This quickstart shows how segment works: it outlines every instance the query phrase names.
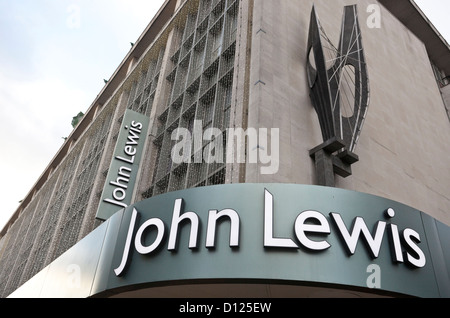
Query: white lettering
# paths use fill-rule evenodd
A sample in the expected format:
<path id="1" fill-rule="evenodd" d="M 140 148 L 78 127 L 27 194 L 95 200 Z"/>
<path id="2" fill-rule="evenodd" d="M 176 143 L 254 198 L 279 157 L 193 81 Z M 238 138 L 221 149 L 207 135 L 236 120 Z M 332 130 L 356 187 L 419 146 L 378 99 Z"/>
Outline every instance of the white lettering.
<path id="1" fill-rule="evenodd" d="M 377 258 L 380 252 L 384 234 L 387 226 L 391 250 L 394 262 L 401 263 L 405 260 L 409 264 L 415 267 L 424 267 L 426 263 L 425 253 L 419 248 L 420 236 L 416 231 L 406 228 L 400 235 L 397 225 L 379 221 L 375 225 L 373 233 L 371 233 L 362 217 L 353 218 L 353 224 L 349 230 L 340 214 L 331 212 L 330 217 L 336 226 L 338 234 L 342 239 L 344 248 L 349 252 L 350 256 L 354 255 L 359 241 L 363 239 L 372 258 Z M 315 238 L 319 236 L 327 236 L 331 234 L 330 224 L 327 218 L 321 213 L 317 211 L 309 210 L 302 212 L 295 218 L 294 231 L 300 245 L 288 238 L 275 237 L 274 230 L 274 199 L 271 193 L 265 188 L 263 209 L 264 237 L 263 246 L 269 248 L 282 248 L 297 249 L 301 246 L 313 251 L 323 251 L 331 247 L 327 240 Z M 135 250 L 142 255 L 147 255 L 153 252 L 163 244 L 166 229 L 163 221 L 158 218 L 150 218 L 141 225 L 133 238 L 138 215 L 137 209 L 133 208 L 120 266 L 114 270 L 117 276 L 122 276 L 130 256 L 130 247 L 133 241 Z M 180 198 L 174 201 L 171 225 L 169 233 L 167 249 L 172 252 L 177 249 L 179 233 L 185 225 L 190 225 L 189 238 L 189 249 L 198 248 L 198 243 L 200 224 L 200 217 L 194 212 L 183 212 L 184 200 Z M 239 247 L 240 237 L 240 217 L 236 210 L 228 208 L 220 210 L 209 210 L 206 231 L 206 238 L 205 247 L 213 250 L 216 246 L 216 234 L 218 226 L 228 221 L 230 227 L 229 242 L 230 248 Z M 367 285 L 371 288 L 380 288 L 380 268 L 373 264 L 366 269 L 371 273 L 367 280 Z M 394 209 L 389 209 L 385 211 L 387 217 L 393 218 L 395 213 Z M 119 201 L 104 200 L 118 206 L 127 207 Z M 146 236 L 151 232 L 153 241 L 150 245 Z M 119 193 L 113 197 L 120 200 Z M 123 188 L 117 188 L 118 192 Z"/>
<path id="2" fill-rule="evenodd" d="M 132 156 L 131 159 L 127 159 L 120 156 L 116 156 L 116 159 L 127 163 L 132 164 L 134 163 L 134 160 L 135 156 Z"/>
<path id="3" fill-rule="evenodd" d="M 132 128 L 132 129 L 129 130 L 129 136 L 128 134 L 126 145 L 134 145 L 134 146 L 138 145 L 139 136 L 135 132 L 136 130 Z M 127 125 L 126 128 L 128 128 Z"/>
<path id="4" fill-rule="evenodd" d="M 330 228 L 329 224 L 324 215 L 316 211 L 305 211 L 300 214 L 297 218 L 295 222 L 295 232 L 298 239 L 302 245 L 309 249 L 318 251 L 328 249 L 331 245 L 326 241 L 321 241 L 317 242 L 310 239 L 306 236 L 305 232 L 313 233 L 317 233 L 330 234 Z M 320 224 L 305 224 L 305 222 L 310 219 L 314 219 Z"/>
<path id="5" fill-rule="evenodd" d="M 103 201 L 123 208 L 127 208 L 128 206 L 128 205 L 121 202 L 120 202 L 113 200 L 106 198 L 108 199 L 104 199 Z"/>
<path id="6" fill-rule="evenodd" d="M 137 149 L 131 146 L 127 146 L 129 145 L 125 146 L 124 150 L 125 154 L 127 154 L 129 156 L 133 156 L 137 153 Z"/>
<path id="7" fill-rule="evenodd" d="M 189 304 L 189 302 L 187 302 L 186 305 L 180 305 L 179 313 L 204 313 L 208 316 L 210 315 L 214 307 L 214 305 L 199 305 Z"/>
<path id="8" fill-rule="evenodd" d="M 357 217 L 354 221 L 353 229 L 351 235 L 348 231 L 340 215 L 336 213 L 330 213 L 330 214 L 338 227 L 340 233 L 345 242 L 349 252 L 353 255 L 355 252 L 358 241 L 362 233 L 364 237 L 370 248 L 370 252 L 373 259 L 378 257 L 382 241 L 386 225 L 386 222 L 379 221 L 376 230 L 375 238 L 374 236 L 373 238 L 364 221 L 361 217 Z"/>
<path id="9" fill-rule="evenodd" d="M 127 235 L 123 253 L 122 259 L 120 264 L 119 267 L 114 270 L 115 274 L 120 277 L 122 275 L 125 268 L 128 262 L 129 255 L 130 251 L 130 247 L 132 240 L 132 238 L 136 221 L 138 214 L 137 210 L 133 209 L 130 223 Z"/>
<path id="10" fill-rule="evenodd" d="M 114 200 L 119 201 L 123 201 L 125 198 L 126 197 L 126 193 L 124 189 L 120 188 L 115 188 L 113 191 L 113 196 Z"/>
<path id="11" fill-rule="evenodd" d="M 267 190 L 265 190 L 264 205 L 264 247 L 276 247 L 295 248 L 299 248 L 291 239 L 285 238 L 274 238 L 273 235 L 273 195 Z"/>
<path id="12" fill-rule="evenodd" d="M 391 242 L 392 250 L 393 248 L 392 254 L 393 260 L 394 262 L 403 263 L 404 259 L 403 258 L 401 243 L 397 225 L 393 224 L 389 224 L 388 227 L 389 231 L 389 235 Z"/>
<path id="13" fill-rule="evenodd" d="M 420 235 L 415 231 L 408 228 L 403 231 L 403 238 L 405 241 L 410 252 L 406 252 L 406 259 L 408 263 L 416 267 L 420 268 L 426 266 L 426 260 L 425 256 L 423 252 L 415 243 L 420 243 Z M 416 254 L 412 255 L 411 253 Z"/>
<path id="14" fill-rule="evenodd" d="M 176 246 L 179 226 L 181 222 L 185 220 L 189 220 L 191 224 L 189 246 L 190 249 L 197 248 L 199 221 L 198 215 L 193 212 L 185 212 L 182 216 L 180 215 L 183 201 L 183 199 L 177 199 L 175 201 L 171 226 L 169 240 L 168 250 L 173 251 L 171 250 L 176 250 Z"/>
<path id="15" fill-rule="evenodd" d="M 127 207 L 127 204 L 122 202 L 127 198 L 127 192 L 129 184 L 131 179 L 132 171 L 132 167 L 121 166 L 118 171 L 118 175 L 116 179 L 112 181 L 109 181 L 109 185 L 116 187 L 112 191 L 112 199 L 107 198 L 102 200 L 104 202 L 111 203 L 111 204 L 122 207 Z M 123 149 L 123 151 L 127 158 L 120 156 L 116 156 L 115 159 L 133 166 L 137 152 L 137 148 L 132 147 L 138 145 L 139 138 L 138 134 L 140 134 L 144 124 L 138 122 L 132 121 L 131 124 L 131 128 L 127 125 L 123 128 L 129 132 L 126 144 Z M 108 179 L 113 178 L 113 177 L 108 175 Z"/>
<path id="16" fill-rule="evenodd" d="M 131 124 L 132 127 L 137 129 L 140 133 L 142 128 L 143 128 L 143 124 L 139 122 L 132 121 Z"/>
<path id="17" fill-rule="evenodd" d="M 230 229 L 230 239 L 229 243 L 230 247 L 235 247 L 239 246 L 239 233 L 240 221 L 239 216 L 236 211 L 230 209 L 226 209 L 219 212 L 216 210 L 210 210 L 209 213 L 207 230 L 206 245 L 207 248 L 215 248 L 215 237 L 218 218 L 219 219 L 223 217 L 227 217 L 231 220 Z"/>
<path id="18" fill-rule="evenodd" d="M 110 184 L 123 189 L 127 189 L 128 187 L 128 183 L 130 180 L 131 175 L 129 174 L 124 173 L 124 171 L 132 172 L 132 169 L 127 167 L 120 167 L 119 170 L 118 175 L 121 177 L 118 177 L 115 181 L 111 181 Z"/>
<path id="19" fill-rule="evenodd" d="M 149 254 L 158 248 L 161 243 L 164 236 L 165 227 L 163 221 L 157 218 L 153 218 L 146 221 L 139 229 L 136 234 L 135 241 L 135 248 L 139 253 L 144 255 Z M 144 246 L 142 243 L 143 236 L 146 230 L 152 226 L 156 227 L 157 232 L 157 236 L 154 242 L 149 246 Z"/>

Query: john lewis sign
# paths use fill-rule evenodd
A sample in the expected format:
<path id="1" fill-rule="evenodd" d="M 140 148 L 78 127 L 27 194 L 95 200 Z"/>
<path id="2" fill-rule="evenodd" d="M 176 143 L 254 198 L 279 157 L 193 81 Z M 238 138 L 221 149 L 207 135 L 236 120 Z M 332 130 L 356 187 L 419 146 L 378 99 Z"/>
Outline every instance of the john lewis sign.
<path id="1" fill-rule="evenodd" d="M 109 295 L 125 290 L 192 283 L 250 283 L 326 286 L 369 291 L 424 297 L 450 297 L 450 252 L 447 248 L 450 237 L 450 228 L 424 213 L 397 202 L 376 196 L 341 189 L 303 185 L 277 184 L 230 184 L 210 187 L 204 187 L 163 194 L 132 205 L 114 214 L 96 229 L 19 289 L 12 297 L 84 297 Z M 80 286 L 74 289 L 68 283 L 74 264 L 80 274 Z M 377 283 L 374 287 L 367 284 L 370 268 L 377 268 Z"/>
<path id="2" fill-rule="evenodd" d="M 107 176 L 101 199 L 96 217 L 102 220 L 106 220 L 116 212 L 121 209 L 127 207 L 131 202 L 140 162 L 146 139 L 149 122 L 149 118 L 141 114 L 128 109 L 124 115 L 118 137 L 114 153 Z"/>
<path id="3" fill-rule="evenodd" d="M 440 254 L 439 243 L 430 241 L 430 232 L 435 231 L 435 220 L 421 212 L 397 202 L 366 194 L 334 188 L 299 185 L 277 184 L 234 184 L 192 189 L 164 194 L 138 203 L 127 208 L 122 214 L 118 238 L 114 250 L 109 279 L 115 287 L 131 284 L 149 283 L 158 285 L 175 281 L 215 279 L 284 281 L 290 283 L 303 282 L 344 285 L 367 288 L 367 268 L 374 264 L 381 269 L 381 290 L 411 295 L 432 295 L 438 288 L 439 284 L 449 287 L 446 262 L 438 262 L 432 255 L 437 249 Z M 434 275 L 443 276 L 437 281 Z"/>
<path id="4" fill-rule="evenodd" d="M 275 237 L 274 230 L 275 217 L 274 212 L 274 196 L 265 188 L 264 193 L 263 220 L 263 236 L 261 242 L 265 248 L 290 249 L 304 249 L 308 252 L 323 252 L 332 247 L 326 238 L 331 234 L 330 220 L 334 225 L 334 229 L 342 240 L 342 252 L 346 252 L 350 255 L 354 255 L 358 244 L 364 244 L 367 251 L 373 260 L 379 257 L 382 244 L 387 233 L 393 263 L 406 263 L 415 268 L 423 268 L 426 264 L 426 257 L 420 245 L 421 237 L 417 231 L 411 228 L 405 228 L 400 231 L 398 226 L 391 219 L 395 217 L 395 210 L 389 206 L 383 213 L 378 213 L 380 217 L 386 221 L 379 220 L 372 226 L 375 230 L 370 230 L 363 217 L 355 217 L 347 226 L 340 212 L 329 212 L 330 222 L 321 211 L 307 210 L 300 213 L 295 219 L 292 226 L 295 238 L 285 238 Z M 163 220 L 155 217 L 145 220 L 137 229 L 137 221 L 139 214 L 136 208 L 133 208 L 126 241 L 124 245 L 121 263 L 114 271 L 117 276 L 122 276 L 129 261 L 130 249 L 134 246 L 136 252 L 142 255 L 150 255 L 164 245 L 164 237 L 166 237 L 166 226 Z M 201 219 L 196 212 L 181 211 L 184 204 L 184 198 L 174 200 L 172 218 L 168 232 L 167 251 L 177 251 L 178 247 L 177 240 L 182 227 L 189 227 L 188 249 L 200 249 L 199 239 Z M 206 238 L 204 247 L 211 250 L 216 248 L 216 236 L 219 221 L 229 221 L 229 237 L 228 244 L 230 248 L 238 248 L 240 244 L 241 217 L 239 212 L 231 208 L 219 210 L 209 209 L 206 224 Z M 146 235 L 151 231 L 155 233 L 155 238 L 149 243 L 144 243 Z M 283 217 L 285 211 L 279 211 L 277 217 Z"/>

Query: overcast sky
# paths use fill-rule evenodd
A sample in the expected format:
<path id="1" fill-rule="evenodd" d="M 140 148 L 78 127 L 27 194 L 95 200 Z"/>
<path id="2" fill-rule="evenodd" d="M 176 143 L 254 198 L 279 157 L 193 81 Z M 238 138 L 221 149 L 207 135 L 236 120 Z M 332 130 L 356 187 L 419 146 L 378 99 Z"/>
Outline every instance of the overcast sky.
<path id="1" fill-rule="evenodd" d="M 72 131 L 71 120 L 78 112 L 87 110 L 105 84 L 103 79 L 109 79 L 131 48 L 130 42 L 136 41 L 165 0 L 0 0 L 0 144 L 2 148 L 0 158 L 1 169 L 0 196 L 2 207 L 0 211 L 0 229 L 7 222 L 54 156 L 63 144 L 63 137 L 67 137 Z"/>
<path id="2" fill-rule="evenodd" d="M 0 155 L 1 176 L 0 183 L 0 197 L 2 205 L 0 212 L 0 230 L 19 206 L 19 201 L 25 197 L 63 143 L 63 137 L 67 137 L 72 130 L 71 120 L 78 112 L 87 110 L 104 85 L 103 79 L 109 79 L 130 49 L 130 42 L 136 41 L 165 0 L 0 0 L 0 144 L 2 148 Z M 449 0 L 418 0 L 416 1 L 445 38 L 450 42 Z"/>

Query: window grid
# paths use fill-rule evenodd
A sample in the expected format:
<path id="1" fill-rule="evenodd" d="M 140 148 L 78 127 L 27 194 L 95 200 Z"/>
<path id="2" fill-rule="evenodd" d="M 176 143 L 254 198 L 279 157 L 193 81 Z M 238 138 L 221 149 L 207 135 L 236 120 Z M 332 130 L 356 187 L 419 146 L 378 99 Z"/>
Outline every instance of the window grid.
<path id="1" fill-rule="evenodd" d="M 225 183 L 225 153 L 226 147 L 222 147 L 223 151 L 223 158 L 217 162 L 208 162 L 209 150 L 214 149 L 213 143 L 221 140 L 203 141 L 201 150 L 194 153 L 194 146 L 192 142 L 190 161 L 177 164 L 172 162 L 171 151 L 176 142 L 171 139 L 172 131 L 177 128 L 187 128 L 192 135 L 194 120 L 201 121 L 203 132 L 209 128 L 219 128 L 223 133 L 229 126 L 231 102 L 231 90 L 233 82 L 234 64 L 234 59 L 236 47 L 236 36 L 238 1 L 232 0 L 200 0 L 198 12 L 189 14 L 186 20 L 184 28 L 177 30 L 181 40 L 170 59 L 173 66 L 166 79 L 172 87 L 166 108 L 157 119 L 158 125 L 157 134 L 153 143 L 156 154 L 155 171 L 150 188 L 141 195 L 145 198 L 171 191 L 195 187 Z M 226 136 L 224 132 L 221 139 L 226 142 Z M 198 158 L 203 159 L 200 163 Z"/>

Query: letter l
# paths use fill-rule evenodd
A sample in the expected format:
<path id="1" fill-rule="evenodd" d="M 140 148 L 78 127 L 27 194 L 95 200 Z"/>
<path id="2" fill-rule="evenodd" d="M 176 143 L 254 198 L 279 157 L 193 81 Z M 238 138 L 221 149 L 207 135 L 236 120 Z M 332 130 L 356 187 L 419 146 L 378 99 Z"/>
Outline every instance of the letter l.
<path id="1" fill-rule="evenodd" d="M 273 195 L 266 189 L 265 190 L 264 218 L 264 247 L 276 247 L 295 248 L 299 248 L 291 239 L 285 238 L 274 238 L 273 235 Z"/>

